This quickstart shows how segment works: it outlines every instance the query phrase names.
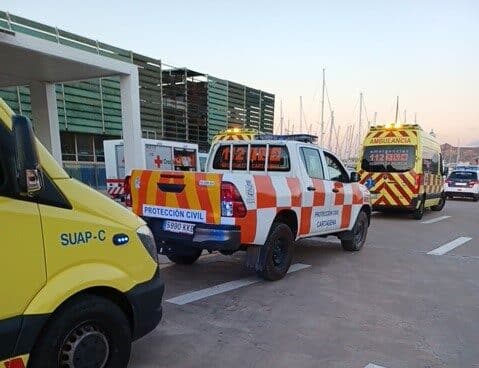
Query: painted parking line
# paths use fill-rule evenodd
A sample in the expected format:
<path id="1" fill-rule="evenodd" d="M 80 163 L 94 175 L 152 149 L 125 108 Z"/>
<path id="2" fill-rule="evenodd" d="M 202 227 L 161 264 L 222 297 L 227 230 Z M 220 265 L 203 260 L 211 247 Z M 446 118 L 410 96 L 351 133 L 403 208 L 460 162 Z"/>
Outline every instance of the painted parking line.
<path id="1" fill-rule="evenodd" d="M 207 288 L 185 294 L 166 300 L 166 301 L 170 303 L 179 305 L 183 305 L 206 298 L 250 285 L 257 283 L 263 280 L 255 276 L 241 279 L 217 285 Z M 288 271 L 288 273 L 296 272 L 308 268 L 312 265 L 297 263 L 292 265 Z"/>
<path id="2" fill-rule="evenodd" d="M 421 222 L 423 224 L 430 224 L 435 223 L 449 218 L 452 216 L 444 215 L 446 216 L 442 216 L 425 221 Z"/>
<path id="3" fill-rule="evenodd" d="M 370 363 L 364 368 L 385 368 L 385 367 Z"/>
<path id="4" fill-rule="evenodd" d="M 160 270 L 162 270 L 170 267 L 175 265 L 175 263 L 171 262 L 169 263 L 161 263 L 159 266 Z"/>
<path id="5" fill-rule="evenodd" d="M 437 248 L 427 253 L 429 255 L 443 255 L 456 248 L 472 240 L 472 238 L 468 237 L 460 237 L 456 239 Z"/>

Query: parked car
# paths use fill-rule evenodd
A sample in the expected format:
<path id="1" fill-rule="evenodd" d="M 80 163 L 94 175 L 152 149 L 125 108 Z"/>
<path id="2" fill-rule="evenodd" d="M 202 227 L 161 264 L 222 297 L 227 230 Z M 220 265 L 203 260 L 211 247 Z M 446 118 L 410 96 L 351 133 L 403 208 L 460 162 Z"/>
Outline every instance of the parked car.
<path id="1" fill-rule="evenodd" d="M 470 198 L 477 202 L 479 199 L 479 188 L 478 171 L 474 170 L 456 170 L 451 172 L 445 183 L 445 188 L 444 188 L 447 198 L 459 197 L 466 198 Z"/>

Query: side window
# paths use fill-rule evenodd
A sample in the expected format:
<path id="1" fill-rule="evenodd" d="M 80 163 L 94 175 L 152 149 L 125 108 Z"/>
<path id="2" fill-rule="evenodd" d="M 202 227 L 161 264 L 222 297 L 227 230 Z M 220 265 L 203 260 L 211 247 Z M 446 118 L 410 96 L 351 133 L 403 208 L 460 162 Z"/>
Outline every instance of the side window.
<path id="1" fill-rule="evenodd" d="M 230 156 L 230 146 L 228 145 L 223 145 L 218 148 L 215 154 L 215 156 L 213 162 L 213 168 L 219 170 L 229 170 Z"/>
<path id="2" fill-rule="evenodd" d="M 434 174 L 438 174 L 439 172 L 440 155 L 438 153 L 426 148 L 425 148 L 423 152 L 423 162 L 422 160 L 423 167 L 423 172 L 426 173 Z"/>
<path id="3" fill-rule="evenodd" d="M 431 170 L 433 174 L 437 174 L 439 173 L 440 161 L 440 157 L 438 153 L 434 153 L 432 157 L 432 165 Z"/>
<path id="4" fill-rule="evenodd" d="M 343 182 L 349 182 L 349 177 L 347 173 L 341 164 L 337 159 L 337 158 L 326 152 L 324 152 L 324 153 L 326 160 L 326 164 L 329 172 L 330 180 L 334 181 Z"/>
<path id="5" fill-rule="evenodd" d="M 290 171 L 290 163 L 289 154 L 286 146 L 279 146 L 269 145 L 268 171 L 278 171 L 285 172 Z"/>
<path id="6" fill-rule="evenodd" d="M 301 148 L 301 156 L 304 164 L 306 168 L 308 174 L 311 178 L 318 179 L 324 179 L 324 173 L 321 158 L 318 150 L 313 148 L 309 148 L 303 147 L 305 148 Z"/>

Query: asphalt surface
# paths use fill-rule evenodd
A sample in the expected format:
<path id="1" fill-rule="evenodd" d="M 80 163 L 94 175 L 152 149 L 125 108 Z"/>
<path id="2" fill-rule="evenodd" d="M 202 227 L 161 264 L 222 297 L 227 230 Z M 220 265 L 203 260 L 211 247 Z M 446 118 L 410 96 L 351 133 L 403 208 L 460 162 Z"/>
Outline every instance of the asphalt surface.
<path id="1" fill-rule="evenodd" d="M 374 214 L 365 247 L 359 253 L 344 252 L 335 238 L 302 240 L 297 246 L 294 262 L 312 266 L 295 272 L 276 282 L 259 281 L 243 267 L 243 253 L 228 257 L 215 254 L 203 257 L 193 266 L 162 265 L 162 274 L 166 283 L 163 321 L 150 335 L 134 343 L 130 366 L 134 368 L 159 367 L 242 367 L 345 367 L 360 368 L 461 367 L 479 367 L 479 204 L 471 201 L 448 201 L 442 213 L 428 211 L 420 222 L 401 214 Z M 229 282 L 228 287 L 243 279 L 249 280 L 245 286 L 224 292 L 214 289 L 218 294 L 180 305 L 165 300 Z M 427 253 L 460 237 L 466 237 L 470 240 L 443 255 L 431 255 Z M 442 216 L 451 216 L 435 223 L 423 223 Z"/>

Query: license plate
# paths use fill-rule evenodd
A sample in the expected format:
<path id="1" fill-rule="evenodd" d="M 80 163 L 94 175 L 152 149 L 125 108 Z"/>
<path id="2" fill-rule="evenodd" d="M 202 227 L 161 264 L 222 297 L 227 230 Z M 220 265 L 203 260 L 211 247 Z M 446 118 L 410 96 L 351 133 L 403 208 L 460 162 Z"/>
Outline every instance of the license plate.
<path id="1" fill-rule="evenodd" d="M 163 230 L 176 233 L 190 234 L 191 236 L 194 232 L 194 229 L 195 225 L 193 224 L 186 223 L 174 221 L 166 220 L 163 225 Z"/>
<path id="2" fill-rule="evenodd" d="M 465 186 L 468 184 L 466 183 L 456 183 L 457 186 Z"/>
<path id="3" fill-rule="evenodd" d="M 459 191 L 457 192 L 462 192 L 462 189 L 460 188 L 456 189 Z"/>
<path id="4" fill-rule="evenodd" d="M 378 193 L 371 193 L 371 199 L 372 201 L 376 201 L 377 200 L 379 196 Z"/>

